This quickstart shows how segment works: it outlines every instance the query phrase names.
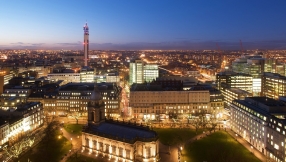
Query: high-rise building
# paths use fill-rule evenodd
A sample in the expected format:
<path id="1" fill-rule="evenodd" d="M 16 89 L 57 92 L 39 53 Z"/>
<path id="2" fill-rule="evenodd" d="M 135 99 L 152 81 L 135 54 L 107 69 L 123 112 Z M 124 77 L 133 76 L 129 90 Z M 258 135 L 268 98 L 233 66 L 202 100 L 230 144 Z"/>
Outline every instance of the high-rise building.
<path id="1" fill-rule="evenodd" d="M 138 59 L 133 62 L 130 63 L 129 72 L 129 84 L 132 85 L 133 83 L 137 83 L 140 84 L 146 82 L 151 82 L 157 78 L 159 77 L 159 73 L 158 66 L 157 64 L 145 64 L 143 60 Z"/>
<path id="2" fill-rule="evenodd" d="M 146 64 L 144 67 L 144 80 L 147 82 L 151 82 L 157 78 L 159 77 L 159 73 L 158 66 L 157 64 Z"/>
<path id="3" fill-rule="evenodd" d="M 84 66 L 88 66 L 88 58 L 89 44 L 89 29 L 87 25 L 87 22 L 83 28 L 84 32 L 84 44 L 83 42 L 84 46 Z"/>
<path id="4" fill-rule="evenodd" d="M 144 62 L 141 60 L 135 60 L 135 62 L 131 62 L 130 64 L 129 71 L 129 78 L 130 76 L 129 81 L 130 85 L 132 85 L 134 83 L 139 83 L 139 84 L 144 82 Z"/>

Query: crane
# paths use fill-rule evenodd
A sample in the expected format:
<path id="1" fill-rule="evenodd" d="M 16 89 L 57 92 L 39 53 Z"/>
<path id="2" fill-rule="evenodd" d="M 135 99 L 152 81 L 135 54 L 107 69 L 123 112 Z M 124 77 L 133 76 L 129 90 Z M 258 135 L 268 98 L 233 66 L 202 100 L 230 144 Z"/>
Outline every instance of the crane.
<path id="1" fill-rule="evenodd" d="M 240 39 L 240 44 L 242 55 L 244 50 L 243 48 L 242 41 Z"/>

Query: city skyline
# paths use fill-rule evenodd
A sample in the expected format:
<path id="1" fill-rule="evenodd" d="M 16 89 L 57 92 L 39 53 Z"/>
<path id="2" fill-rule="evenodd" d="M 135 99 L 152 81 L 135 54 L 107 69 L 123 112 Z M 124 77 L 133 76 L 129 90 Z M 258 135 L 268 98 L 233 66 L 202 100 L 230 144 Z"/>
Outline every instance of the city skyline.
<path id="1" fill-rule="evenodd" d="M 90 28 L 90 49 L 93 50 L 134 50 L 157 49 L 167 50 L 171 49 L 186 50 L 217 49 L 217 42 L 221 50 L 240 50 L 240 41 L 242 39 L 243 49 L 286 49 L 286 23 L 284 19 L 286 12 L 283 7 L 286 3 L 285 1 L 278 1 L 274 2 L 266 1 L 241 1 L 237 2 L 217 1 L 202 1 L 198 2 L 192 1 L 116 1 L 111 0 L 107 1 L 89 1 L 85 2 L 77 1 L 24 1 L 2 2 L 1 6 L 0 17 L 1 23 L 6 24 L 1 26 L 0 49 L 68 49 L 83 50 L 83 39 L 82 28 L 87 20 Z"/>

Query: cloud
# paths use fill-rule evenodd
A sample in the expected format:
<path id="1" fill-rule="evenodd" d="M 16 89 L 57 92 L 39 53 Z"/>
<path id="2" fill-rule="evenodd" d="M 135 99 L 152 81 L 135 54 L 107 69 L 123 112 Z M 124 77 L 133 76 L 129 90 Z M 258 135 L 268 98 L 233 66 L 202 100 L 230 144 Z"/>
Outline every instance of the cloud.
<path id="1" fill-rule="evenodd" d="M 18 42 L 16 43 L 9 43 L 12 44 L 25 44 L 22 42 Z"/>
<path id="2" fill-rule="evenodd" d="M 45 44 L 46 43 L 33 43 L 35 44 L 31 44 L 31 46 L 41 46 Z"/>
<path id="3" fill-rule="evenodd" d="M 79 42 L 77 43 L 56 43 L 54 44 L 65 46 L 74 46 L 82 44 Z"/>

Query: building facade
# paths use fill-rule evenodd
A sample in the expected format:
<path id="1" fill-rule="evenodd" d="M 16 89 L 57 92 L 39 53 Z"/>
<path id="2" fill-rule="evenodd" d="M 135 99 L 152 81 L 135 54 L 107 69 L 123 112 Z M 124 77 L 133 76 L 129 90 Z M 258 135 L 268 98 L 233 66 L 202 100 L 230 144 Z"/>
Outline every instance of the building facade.
<path id="1" fill-rule="evenodd" d="M 137 88 L 131 88 L 130 95 L 130 99 L 129 104 L 132 109 L 132 117 L 140 119 L 153 119 L 151 120 L 162 118 L 187 118 L 193 114 L 198 113 L 210 113 L 212 112 L 210 104 L 210 93 L 208 90 L 194 91 L 176 91 L 156 90 L 156 87 L 152 87 L 151 85 L 149 89 L 142 88 L 143 90 L 139 88 L 139 85 L 137 85 Z"/>
<path id="2" fill-rule="evenodd" d="M 131 62 L 129 65 L 129 82 L 132 86 L 133 83 L 143 83 L 144 81 L 144 62 L 141 60 L 135 60 L 135 62 Z"/>
<path id="3" fill-rule="evenodd" d="M 157 64 L 146 64 L 144 67 L 144 81 L 148 82 L 152 82 L 154 80 L 159 77 L 159 73 L 158 66 Z"/>
<path id="4" fill-rule="evenodd" d="M 48 79 L 54 81 L 63 80 L 62 85 L 64 85 L 71 82 L 80 82 L 80 73 L 49 73 L 47 76 Z"/>
<path id="5" fill-rule="evenodd" d="M 264 73 L 262 77 L 262 95 L 270 98 L 277 99 L 280 97 L 278 96 L 286 96 L 286 77 L 276 73 Z"/>
<path id="6" fill-rule="evenodd" d="M 76 114 L 82 117 L 84 122 L 86 121 L 87 113 L 87 105 L 92 93 L 94 89 L 95 83 L 69 83 L 60 87 L 57 93 L 52 93 L 54 94 L 35 97 L 30 97 L 27 101 L 39 101 L 43 102 L 44 110 L 48 112 L 50 115 L 54 115 L 65 116 Z M 121 89 L 118 85 L 111 83 L 96 83 L 97 88 L 103 97 L 103 101 L 105 102 L 105 116 L 109 118 L 115 118 L 119 117 L 120 113 L 121 93 Z"/>
<path id="7" fill-rule="evenodd" d="M 251 144 L 251 146 L 258 150 L 266 156 L 268 160 L 276 161 L 281 162 L 286 160 L 286 153 L 285 144 L 286 138 L 285 134 L 286 128 L 286 121 L 284 117 L 286 113 L 286 106 L 283 102 L 269 98 L 265 97 L 251 97 L 244 100 L 234 100 L 231 106 L 231 120 L 230 118 L 231 125 L 231 129 Z"/>
<path id="8" fill-rule="evenodd" d="M 219 90 L 223 91 L 225 87 L 226 88 L 238 88 L 242 90 L 244 90 L 250 93 L 254 92 L 253 91 L 253 78 L 252 76 L 247 74 L 243 74 L 232 72 L 226 71 L 228 72 L 222 72 L 216 75 L 216 84 Z"/>
<path id="9" fill-rule="evenodd" d="M 44 120 L 43 107 L 42 103 L 38 102 L 28 102 L 24 104 L 18 105 L 17 109 L 12 112 L 9 109 L 8 111 L 2 110 L 0 111 L 1 123 L 0 129 L 2 130 L 2 136 L 0 136 L 1 142 L 1 146 L 11 140 L 17 140 L 27 133 L 27 132 L 32 131 L 38 128 L 43 124 Z M 8 116 L 13 116 L 11 117 Z"/>

